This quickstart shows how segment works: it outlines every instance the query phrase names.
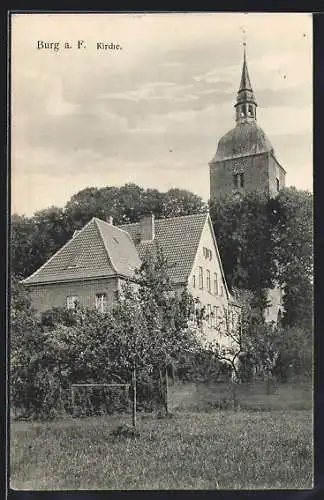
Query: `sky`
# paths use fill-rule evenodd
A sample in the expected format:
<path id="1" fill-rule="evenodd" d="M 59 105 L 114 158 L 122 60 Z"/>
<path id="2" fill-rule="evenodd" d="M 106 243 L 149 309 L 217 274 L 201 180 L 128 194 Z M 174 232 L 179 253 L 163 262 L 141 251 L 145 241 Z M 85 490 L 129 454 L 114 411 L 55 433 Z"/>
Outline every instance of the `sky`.
<path id="1" fill-rule="evenodd" d="M 272 143 L 279 161 L 287 171 L 286 184 L 312 191 L 312 19 L 310 14 L 171 13 L 167 14 L 77 14 L 16 14 L 12 16 L 11 79 L 11 182 L 12 212 L 28 215 L 52 205 L 63 207 L 72 195 L 87 187 L 119 186 L 131 182 L 146 188 L 156 188 L 163 191 L 176 187 L 192 191 L 207 201 L 209 194 L 209 162 L 215 154 L 219 138 L 235 126 L 234 105 L 240 81 L 243 56 L 242 40 L 246 40 L 249 75 L 258 104 L 257 121 Z M 121 50 L 105 50 L 96 48 L 101 42 L 119 44 Z M 59 50 L 38 48 L 39 42 L 59 42 Z M 77 49 L 77 40 L 84 43 Z"/>

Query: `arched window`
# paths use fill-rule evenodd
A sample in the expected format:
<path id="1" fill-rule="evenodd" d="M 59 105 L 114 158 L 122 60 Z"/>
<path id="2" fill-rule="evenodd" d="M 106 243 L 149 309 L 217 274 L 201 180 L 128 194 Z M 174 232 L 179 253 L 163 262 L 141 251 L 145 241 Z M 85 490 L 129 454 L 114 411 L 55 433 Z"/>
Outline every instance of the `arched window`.
<path id="1" fill-rule="evenodd" d="M 248 113 L 250 117 L 253 117 L 253 106 L 251 105 L 249 105 L 248 111 L 249 109 Z"/>

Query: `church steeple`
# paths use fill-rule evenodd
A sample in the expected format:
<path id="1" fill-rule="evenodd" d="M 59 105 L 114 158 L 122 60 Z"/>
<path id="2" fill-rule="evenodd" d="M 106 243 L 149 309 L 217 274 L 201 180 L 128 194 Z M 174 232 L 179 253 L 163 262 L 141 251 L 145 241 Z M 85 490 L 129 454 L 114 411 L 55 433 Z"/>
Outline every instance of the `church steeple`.
<path id="1" fill-rule="evenodd" d="M 248 71 L 247 63 L 246 58 L 246 42 L 243 43 L 244 49 L 244 53 L 242 73 L 240 85 L 238 92 L 235 106 L 236 110 L 236 122 L 239 123 L 246 121 L 256 121 L 256 113 L 257 103 L 253 93 L 252 87 Z"/>

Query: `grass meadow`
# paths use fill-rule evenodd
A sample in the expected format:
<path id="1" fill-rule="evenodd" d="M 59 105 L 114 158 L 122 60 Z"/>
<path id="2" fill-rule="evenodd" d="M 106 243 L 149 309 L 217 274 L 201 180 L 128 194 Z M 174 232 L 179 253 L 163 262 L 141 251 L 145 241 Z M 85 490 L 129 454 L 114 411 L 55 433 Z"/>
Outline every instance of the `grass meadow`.
<path id="1" fill-rule="evenodd" d="M 307 383 L 293 386 L 286 385 L 275 388 L 270 395 L 264 393 L 263 389 L 255 386 L 239 390 L 240 405 L 234 410 L 219 403 L 226 401 L 226 388 L 218 386 L 198 386 L 190 391 L 187 386 L 171 391 L 172 415 L 168 418 L 158 418 L 153 414 L 138 415 L 139 438 L 111 437 L 110 432 L 122 423 L 130 424 L 130 415 L 93 417 L 80 419 L 65 419 L 44 423 L 11 421 L 11 461 L 10 466 L 11 488 L 23 490 L 104 490 L 187 489 L 191 490 L 240 489 L 311 489 L 313 485 L 313 444 L 312 389 Z"/>

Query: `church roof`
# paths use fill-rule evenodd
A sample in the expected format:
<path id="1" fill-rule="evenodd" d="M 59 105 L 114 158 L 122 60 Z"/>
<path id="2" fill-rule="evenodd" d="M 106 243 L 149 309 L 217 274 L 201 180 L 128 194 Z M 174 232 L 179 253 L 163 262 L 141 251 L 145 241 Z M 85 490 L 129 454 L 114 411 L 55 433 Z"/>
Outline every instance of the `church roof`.
<path id="1" fill-rule="evenodd" d="M 255 121 L 246 121 L 244 122 L 238 122 L 235 127 L 225 134 L 219 141 L 217 151 L 212 161 L 212 162 L 224 160 L 243 156 L 247 156 L 260 153 L 265 153 L 273 151 L 273 146 L 263 130 Z"/>

